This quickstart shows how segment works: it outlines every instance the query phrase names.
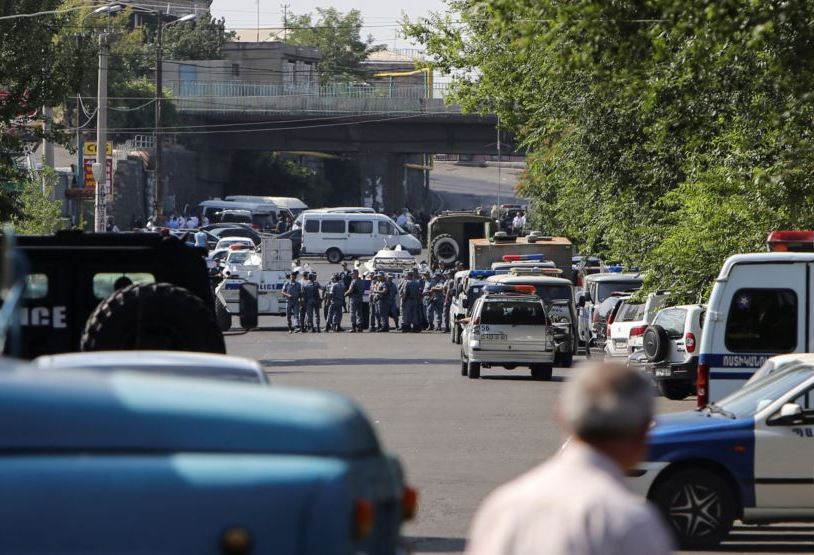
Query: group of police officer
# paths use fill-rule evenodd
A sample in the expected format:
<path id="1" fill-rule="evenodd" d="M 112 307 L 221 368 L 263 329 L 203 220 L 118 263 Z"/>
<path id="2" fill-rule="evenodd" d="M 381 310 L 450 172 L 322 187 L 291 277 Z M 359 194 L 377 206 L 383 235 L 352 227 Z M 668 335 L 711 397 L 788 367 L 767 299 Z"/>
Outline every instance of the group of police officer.
<path id="1" fill-rule="evenodd" d="M 316 272 L 293 270 L 283 287 L 282 294 L 287 300 L 286 316 L 289 333 L 321 332 L 321 315 L 325 317 L 325 331 L 359 333 L 366 328 L 373 332 L 387 332 L 391 331 L 390 320 L 394 322 L 393 328 L 405 332 L 440 331 L 449 332 L 450 327 L 449 314 L 454 292 L 453 272 L 417 268 L 406 272 L 399 276 L 383 272 L 362 274 L 358 268 L 349 270 L 345 266 L 344 271 L 333 275 L 330 283 L 323 287 L 318 283 Z M 345 312 L 349 313 L 351 327 L 347 331 L 342 328 L 342 319 Z"/>

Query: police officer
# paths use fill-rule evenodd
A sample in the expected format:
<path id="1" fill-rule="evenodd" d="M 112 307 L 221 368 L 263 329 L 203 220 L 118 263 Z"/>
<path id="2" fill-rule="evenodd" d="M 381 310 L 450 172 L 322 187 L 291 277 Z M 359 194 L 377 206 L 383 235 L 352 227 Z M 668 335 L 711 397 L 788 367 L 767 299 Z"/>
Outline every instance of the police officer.
<path id="1" fill-rule="evenodd" d="M 445 333 L 450 333 L 450 317 L 451 305 L 455 294 L 454 287 L 454 275 L 450 272 L 445 272 L 444 276 L 445 280 L 444 289 L 444 306 L 443 311 L 444 329 Z"/>
<path id="2" fill-rule="evenodd" d="M 418 287 L 421 297 L 419 305 L 419 323 L 421 330 L 427 329 L 427 319 L 428 297 L 425 293 L 425 289 L 428 282 L 430 281 L 429 276 L 430 276 L 429 271 L 423 270 L 417 276 Z"/>
<path id="3" fill-rule="evenodd" d="M 323 303 L 323 295 L 324 291 L 322 286 L 316 278 L 318 277 L 316 272 L 312 272 L 312 278 L 315 285 L 317 294 L 315 311 L 314 312 L 315 316 L 315 320 L 316 332 L 319 333 L 321 332 L 321 321 L 322 317 L 321 315 Z M 327 315 L 326 318 L 327 321 Z"/>
<path id="4" fill-rule="evenodd" d="M 419 283 L 415 278 L 415 273 L 410 270 L 403 285 L 401 294 L 402 308 L 402 331 L 407 332 L 421 332 L 421 321 L 419 315 L 421 311 L 421 299 L 422 295 Z"/>
<path id="5" fill-rule="evenodd" d="M 298 272 L 294 269 L 290 275 L 290 280 L 284 284 L 282 291 L 282 295 L 287 298 L 286 316 L 289 333 L 294 333 L 295 328 L 292 322 L 292 315 L 296 323 L 296 328 L 301 329 L 302 323 L 300 319 L 300 301 L 302 293 L 302 287 L 298 280 Z"/>
<path id="6" fill-rule="evenodd" d="M 376 324 L 378 331 L 385 332 L 389 332 L 389 318 L 390 314 L 388 290 L 385 274 L 380 272 L 377 277 L 374 293 L 374 299 L 376 318 Z"/>
<path id="7" fill-rule="evenodd" d="M 424 292 L 427 304 L 427 331 L 442 330 L 442 314 L 444 303 L 444 295 L 443 290 L 444 284 L 442 276 L 440 272 L 436 272 L 432 279 L 426 283 Z M 435 319 L 435 327 L 433 324 Z"/>
<path id="8" fill-rule="evenodd" d="M 349 300 L 351 325 L 350 333 L 362 332 L 362 304 L 364 292 L 364 284 L 359 275 L 358 269 L 352 270 L 352 280 L 349 287 L 343 295 Z"/>
<path id="9" fill-rule="evenodd" d="M 389 313 L 387 317 L 394 319 L 394 328 L 399 329 L 399 305 L 398 301 L 399 297 L 399 289 L 393 278 L 392 274 L 388 274 L 386 280 L 387 290 L 387 294 Z"/>
<path id="10" fill-rule="evenodd" d="M 342 331 L 341 324 L 345 294 L 345 287 L 339 273 L 333 276 L 333 283 L 327 288 L 327 299 L 326 303 L 329 307 L 328 317 L 326 323 L 326 330 L 332 330 L 337 332 Z"/>
<path id="11" fill-rule="evenodd" d="M 315 280 L 316 276 L 314 273 L 308 273 L 306 282 L 302 287 L 302 297 L 301 316 L 303 313 L 306 319 L 306 323 L 300 326 L 303 332 L 305 327 L 312 332 L 316 332 L 317 330 L 314 325 L 314 314 L 317 309 L 317 301 L 319 293 Z"/>

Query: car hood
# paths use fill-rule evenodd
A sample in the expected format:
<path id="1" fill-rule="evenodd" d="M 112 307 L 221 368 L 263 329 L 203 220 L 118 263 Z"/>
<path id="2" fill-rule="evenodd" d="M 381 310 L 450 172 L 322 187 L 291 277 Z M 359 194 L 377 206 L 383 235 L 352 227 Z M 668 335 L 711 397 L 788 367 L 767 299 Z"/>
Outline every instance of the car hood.
<path id="1" fill-rule="evenodd" d="M 752 418 L 732 419 L 721 415 L 698 411 L 688 411 L 658 416 L 655 425 L 650 431 L 649 444 L 651 455 L 649 460 L 675 459 L 678 452 L 689 456 L 709 445 L 717 446 L 716 449 L 725 450 L 729 444 L 741 444 L 753 442 L 753 434 L 754 422 Z"/>
<path id="2" fill-rule="evenodd" d="M 121 452 L 219 452 L 352 457 L 381 452 L 371 424 L 355 403 L 337 394 L 292 388 L 272 387 L 120 372 L 106 373 L 69 370 L 46 370 L 28 371 L 24 369 L 0 374 L 0 451 Z"/>

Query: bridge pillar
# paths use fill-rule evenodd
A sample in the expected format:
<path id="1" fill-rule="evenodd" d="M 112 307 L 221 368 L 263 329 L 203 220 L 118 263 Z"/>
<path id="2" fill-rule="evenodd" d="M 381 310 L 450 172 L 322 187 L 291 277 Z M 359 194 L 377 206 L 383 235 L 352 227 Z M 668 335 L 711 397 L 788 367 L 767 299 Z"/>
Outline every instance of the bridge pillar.
<path id="1" fill-rule="evenodd" d="M 404 207 L 405 201 L 405 170 L 406 156 L 398 153 L 372 153 L 366 152 L 359 155 L 362 180 L 362 204 L 383 212 L 390 214 Z"/>

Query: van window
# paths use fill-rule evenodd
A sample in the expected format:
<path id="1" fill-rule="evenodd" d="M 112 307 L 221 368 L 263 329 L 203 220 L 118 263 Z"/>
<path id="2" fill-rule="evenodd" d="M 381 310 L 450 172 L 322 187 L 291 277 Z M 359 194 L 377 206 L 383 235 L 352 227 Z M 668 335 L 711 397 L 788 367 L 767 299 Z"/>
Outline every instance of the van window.
<path id="1" fill-rule="evenodd" d="M 349 233 L 354 234 L 372 234 L 373 230 L 373 221 L 349 221 Z"/>
<path id="2" fill-rule="evenodd" d="M 323 220 L 321 229 L 323 233 L 345 233 L 345 220 Z"/>
<path id="3" fill-rule="evenodd" d="M 305 221 L 305 231 L 309 233 L 319 233 L 319 221 L 317 220 L 310 219 Z"/>
<path id="4" fill-rule="evenodd" d="M 378 221 L 378 233 L 381 235 L 395 235 L 395 230 L 393 224 L 383 221 Z"/>
<path id="5" fill-rule="evenodd" d="M 733 295 L 727 319 L 725 342 L 727 349 L 732 352 L 756 352 L 781 353 L 794 351 L 797 343 L 798 302 L 796 293 L 789 289 L 740 289 Z"/>

